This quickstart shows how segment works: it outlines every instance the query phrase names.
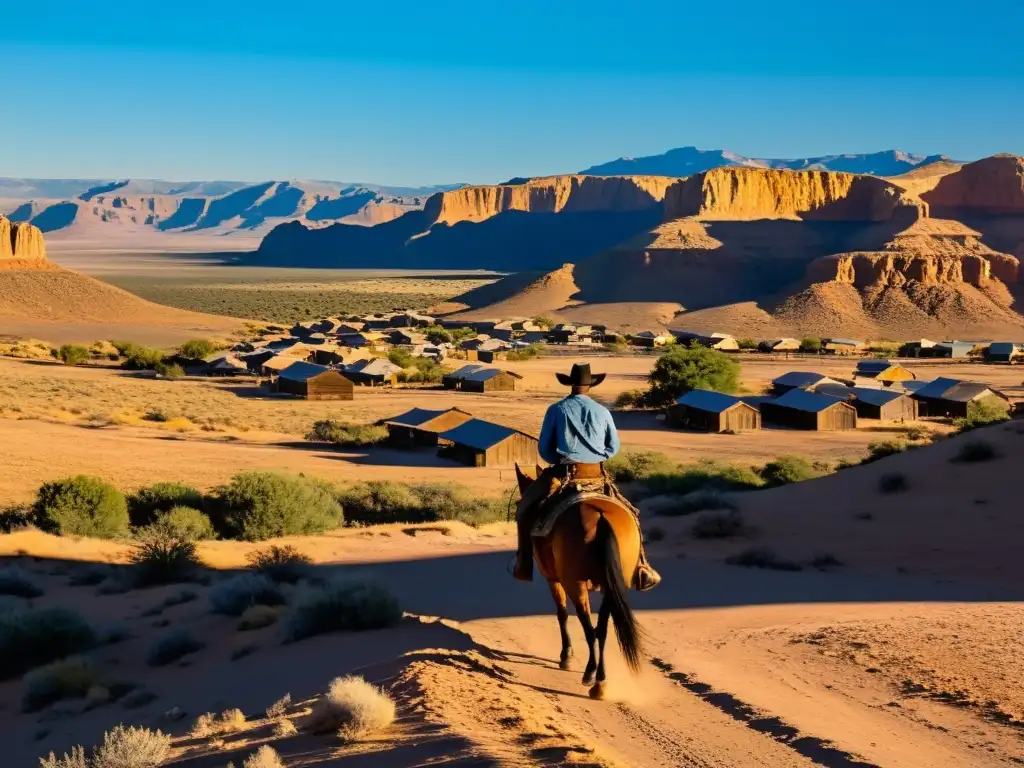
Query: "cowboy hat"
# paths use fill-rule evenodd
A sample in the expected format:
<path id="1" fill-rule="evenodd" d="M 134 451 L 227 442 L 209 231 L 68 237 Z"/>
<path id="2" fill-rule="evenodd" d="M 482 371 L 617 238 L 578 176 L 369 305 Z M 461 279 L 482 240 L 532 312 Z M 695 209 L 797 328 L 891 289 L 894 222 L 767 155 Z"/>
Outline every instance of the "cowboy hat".
<path id="1" fill-rule="evenodd" d="M 570 374 L 556 373 L 556 377 L 561 384 L 565 386 L 580 387 L 595 387 L 601 384 L 606 377 L 605 373 L 594 374 L 591 371 L 589 363 L 578 363 L 573 365 Z"/>

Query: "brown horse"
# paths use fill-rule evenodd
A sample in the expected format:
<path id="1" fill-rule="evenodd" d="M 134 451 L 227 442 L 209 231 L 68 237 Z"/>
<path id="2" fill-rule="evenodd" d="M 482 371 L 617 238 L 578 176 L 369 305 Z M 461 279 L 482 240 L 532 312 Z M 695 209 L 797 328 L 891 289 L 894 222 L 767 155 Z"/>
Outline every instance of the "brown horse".
<path id="1" fill-rule="evenodd" d="M 559 668 L 568 671 L 573 651 L 567 628 L 567 597 L 573 602 L 589 648 L 589 658 L 582 680 L 584 685 L 592 686 L 589 693 L 592 698 L 603 699 L 606 692 L 604 654 L 609 618 L 614 623 L 619 646 L 629 667 L 635 672 L 640 666 L 642 638 L 640 628 L 627 601 L 627 591 L 637 567 L 640 550 L 640 533 L 631 513 L 609 500 L 593 499 L 571 507 L 561 514 L 547 538 L 533 538 L 534 559 L 541 574 L 547 579 L 556 606 L 562 645 Z M 596 630 L 592 622 L 589 593 L 593 589 L 603 593 Z M 521 495 L 536 480 L 536 474 L 528 474 L 516 466 Z"/>

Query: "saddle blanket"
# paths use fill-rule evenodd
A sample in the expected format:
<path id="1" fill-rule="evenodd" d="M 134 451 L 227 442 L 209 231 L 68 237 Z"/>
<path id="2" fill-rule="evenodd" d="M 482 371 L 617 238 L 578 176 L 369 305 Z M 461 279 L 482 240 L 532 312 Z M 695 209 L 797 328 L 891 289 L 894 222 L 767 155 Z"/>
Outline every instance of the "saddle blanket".
<path id="1" fill-rule="evenodd" d="M 532 537 L 545 538 L 550 534 L 555 524 L 563 512 L 575 505 L 586 501 L 598 499 L 613 503 L 631 513 L 639 528 L 639 524 L 636 513 L 631 509 L 631 505 L 618 493 L 611 495 L 603 492 L 603 482 L 601 486 L 602 490 L 592 490 L 578 487 L 576 491 L 560 494 L 561 498 L 557 498 L 547 505 L 533 525 L 531 533 Z"/>

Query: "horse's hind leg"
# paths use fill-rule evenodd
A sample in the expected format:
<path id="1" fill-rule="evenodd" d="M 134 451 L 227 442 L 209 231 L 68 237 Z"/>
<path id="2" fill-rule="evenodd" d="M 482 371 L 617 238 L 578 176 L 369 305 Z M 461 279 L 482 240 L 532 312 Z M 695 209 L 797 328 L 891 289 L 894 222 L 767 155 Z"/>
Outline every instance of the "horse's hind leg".
<path id="1" fill-rule="evenodd" d="M 596 682 L 589 692 L 591 698 L 601 700 L 605 698 L 606 691 L 605 682 L 606 678 L 605 667 L 605 645 L 607 637 L 610 614 L 610 601 L 604 595 L 599 612 L 596 634 L 598 649 L 598 660 L 596 674 Z"/>
<path id="2" fill-rule="evenodd" d="M 576 582 L 569 595 L 576 609 L 577 614 L 583 629 L 589 652 L 589 656 L 582 680 L 584 685 L 592 685 L 597 666 L 596 643 L 596 635 L 592 620 L 589 593 L 584 582 Z"/>
<path id="3" fill-rule="evenodd" d="M 568 613 L 566 592 L 560 583 L 555 581 L 549 581 L 550 590 L 556 605 L 557 615 L 561 639 L 561 649 L 559 665 L 562 670 L 568 670 L 571 666 L 570 660 L 573 655 L 571 640 L 567 629 Z"/>

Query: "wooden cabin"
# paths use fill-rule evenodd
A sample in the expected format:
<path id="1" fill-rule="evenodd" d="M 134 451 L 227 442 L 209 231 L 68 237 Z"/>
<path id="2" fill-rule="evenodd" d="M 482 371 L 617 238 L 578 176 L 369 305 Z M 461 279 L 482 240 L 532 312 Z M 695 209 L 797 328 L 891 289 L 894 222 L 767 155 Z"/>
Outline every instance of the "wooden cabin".
<path id="1" fill-rule="evenodd" d="M 466 421 L 453 429 L 441 433 L 438 437 L 440 447 L 438 455 L 474 467 L 511 467 L 518 463 L 524 466 L 535 466 L 539 461 L 537 438 L 509 427 L 474 418 Z"/>
<path id="2" fill-rule="evenodd" d="M 394 386 L 397 382 L 398 374 L 402 371 L 401 367 L 383 358 L 373 358 L 355 361 L 344 368 L 345 375 L 355 383 L 364 386 L 382 386 L 389 385 Z"/>
<path id="3" fill-rule="evenodd" d="M 437 446 L 439 435 L 472 419 L 472 415 L 455 407 L 445 410 L 431 410 L 415 408 L 407 412 L 379 422 L 388 429 L 389 443 L 396 447 Z"/>
<path id="4" fill-rule="evenodd" d="M 917 379 L 916 375 L 911 371 L 903 366 L 890 360 L 863 360 L 858 362 L 854 374 L 855 381 L 862 380 L 873 383 L 877 386 L 888 386 L 895 382 Z"/>
<path id="5" fill-rule="evenodd" d="M 226 354 L 221 353 L 213 359 L 207 362 L 205 369 L 206 374 L 212 376 L 233 376 L 250 374 L 250 372 L 246 364 L 242 359 L 235 355 L 230 353 Z"/>
<path id="6" fill-rule="evenodd" d="M 480 393 L 499 391 L 515 391 L 516 383 L 522 376 L 513 372 L 481 365 L 467 365 L 455 371 L 444 376 L 442 382 L 443 388 Z"/>
<path id="7" fill-rule="evenodd" d="M 815 392 L 848 402 L 856 408 L 858 419 L 866 419 L 888 421 L 915 421 L 918 417 L 918 402 L 901 389 L 866 387 L 847 387 L 843 385 L 825 385 L 816 389 Z"/>
<path id="8" fill-rule="evenodd" d="M 276 382 L 276 391 L 310 400 L 352 400 L 354 396 L 354 383 L 344 376 L 340 371 L 311 363 L 298 361 L 281 371 Z"/>
<path id="9" fill-rule="evenodd" d="M 941 377 L 929 382 L 910 395 L 918 401 L 920 416 L 961 418 L 966 417 L 970 403 L 993 397 L 1008 400 L 1003 394 L 982 383 L 945 378 Z"/>
<path id="10" fill-rule="evenodd" d="M 728 334 L 720 333 L 703 334 L 685 331 L 670 331 L 677 342 L 686 346 L 701 346 L 722 351 L 739 351 L 739 343 L 734 337 Z"/>
<path id="11" fill-rule="evenodd" d="M 651 348 L 663 346 L 672 338 L 671 334 L 650 330 L 646 330 L 635 333 L 629 336 L 629 341 L 631 345 L 644 348 Z"/>
<path id="12" fill-rule="evenodd" d="M 762 352 L 771 353 L 794 352 L 800 351 L 801 343 L 799 340 L 791 338 L 776 339 L 761 341 L 758 345 L 758 350 Z"/>
<path id="13" fill-rule="evenodd" d="M 571 324 L 559 324 L 547 332 L 547 340 L 553 344 L 566 344 L 578 342 L 579 337 L 576 326 Z"/>
<path id="14" fill-rule="evenodd" d="M 693 390 L 680 397 L 668 409 L 667 420 L 673 426 L 718 433 L 729 431 L 734 432 L 757 430 L 761 428 L 761 414 L 757 408 L 733 396 L 713 391 Z"/>
<path id="15" fill-rule="evenodd" d="M 864 342 L 860 340 L 850 339 L 835 338 L 825 340 L 822 346 L 822 352 L 826 354 L 839 355 L 852 355 L 863 354 L 866 350 L 866 346 Z"/>
<path id="16" fill-rule="evenodd" d="M 835 385 L 844 383 L 837 380 L 816 372 L 800 371 L 791 371 L 778 377 L 771 382 L 774 394 L 781 395 L 794 389 L 809 390 L 820 385 Z"/>
<path id="17" fill-rule="evenodd" d="M 794 389 L 775 399 L 763 402 L 760 408 L 763 423 L 789 428 L 822 431 L 835 431 L 856 429 L 857 423 L 857 411 L 853 405 L 830 396 L 806 391 L 801 389 Z"/>
<path id="18" fill-rule="evenodd" d="M 240 357 L 250 372 L 258 375 L 263 373 L 263 368 L 264 364 L 276 357 L 277 353 L 272 350 L 264 349 Z"/>

